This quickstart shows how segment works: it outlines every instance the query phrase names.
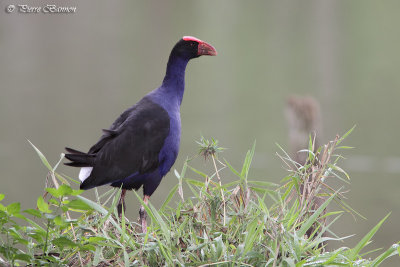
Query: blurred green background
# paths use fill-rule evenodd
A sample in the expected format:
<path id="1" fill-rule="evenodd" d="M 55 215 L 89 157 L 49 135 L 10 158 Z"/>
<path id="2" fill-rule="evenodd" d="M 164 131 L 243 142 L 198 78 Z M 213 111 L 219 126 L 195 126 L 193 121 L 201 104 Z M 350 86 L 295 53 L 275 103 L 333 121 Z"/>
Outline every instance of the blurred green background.
<path id="1" fill-rule="evenodd" d="M 36 145 L 54 165 L 66 145 L 86 151 L 100 136 L 102 128 L 107 128 L 119 114 L 161 83 L 171 47 L 184 35 L 193 35 L 214 45 L 219 53 L 217 57 L 202 57 L 189 63 L 186 73 L 186 90 L 181 110 L 183 127 L 181 149 L 175 168 L 180 170 L 186 157 L 197 153 L 196 141 L 202 135 L 218 139 L 223 147 L 230 148 L 222 154 L 235 166 L 239 167 L 247 149 L 257 140 L 256 155 L 252 171 L 252 178 L 277 182 L 286 175 L 283 165 L 275 155 L 277 143 L 288 149 L 288 131 L 284 113 L 287 97 L 294 94 L 313 96 L 320 102 L 323 121 L 323 142 L 327 141 L 357 125 L 355 130 L 345 143 L 356 148 L 345 152 L 347 159 L 341 166 L 349 172 L 352 179 L 347 202 L 368 219 L 353 219 L 348 213 L 335 227 L 337 233 L 343 236 L 355 233 L 357 235 L 336 246 L 352 246 L 388 213 L 393 213 L 375 237 L 374 248 L 387 247 L 400 239 L 399 221 L 400 217 L 400 145 L 398 141 L 400 84 L 400 1 L 332 1 L 237 1 L 229 0 L 209 1 L 56 1 L 56 5 L 77 6 L 75 14 L 22 14 L 17 11 L 6 13 L 5 8 L 10 4 L 27 4 L 31 6 L 44 6 L 52 1 L 2 0 L 0 4 L 0 167 L 1 171 L 0 192 L 6 194 L 6 203 L 20 201 L 23 208 L 31 208 L 43 190 L 46 172 L 27 139 Z M 171 171 L 151 198 L 157 206 L 177 181 Z M 128 196 L 130 217 L 134 219 L 137 213 L 136 202 L 132 193 Z M 73 177 L 77 176 L 79 170 L 62 166 L 59 171 Z M 400 260 L 396 258 L 385 264 L 396 266 Z"/>

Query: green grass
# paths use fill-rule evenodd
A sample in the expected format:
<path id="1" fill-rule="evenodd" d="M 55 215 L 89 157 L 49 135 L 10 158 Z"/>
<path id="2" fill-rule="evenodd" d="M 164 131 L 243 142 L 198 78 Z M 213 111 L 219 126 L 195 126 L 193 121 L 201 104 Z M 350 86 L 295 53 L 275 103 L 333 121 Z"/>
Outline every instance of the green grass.
<path id="1" fill-rule="evenodd" d="M 0 203 L 0 266 L 44 266 L 256 266 L 323 266 L 328 265 L 351 266 L 377 266 L 390 257 L 400 255 L 399 243 L 390 246 L 374 259 L 362 255 L 369 255 L 372 239 L 389 215 L 384 218 L 352 248 L 346 247 L 346 240 L 332 232 L 331 227 L 346 212 L 358 214 L 343 201 L 343 188 L 335 189 L 330 186 L 330 180 L 338 179 L 345 183 L 349 183 L 349 176 L 339 165 L 341 159 L 340 150 L 348 148 L 337 146 L 345 139 L 339 137 L 318 149 L 314 149 L 311 140 L 308 150 L 309 156 L 305 166 L 298 165 L 282 149 L 279 155 L 288 168 L 288 174 L 279 185 L 264 181 L 252 181 L 248 176 L 256 145 L 246 153 L 242 167 L 236 170 L 227 160 L 221 160 L 216 156 L 223 151 L 215 140 L 208 141 L 203 138 L 199 143 L 201 155 L 207 158 L 213 169 L 212 173 L 205 173 L 190 166 L 192 159 L 186 161 L 180 172 L 174 171 L 178 182 L 167 196 L 159 209 L 150 204 L 145 207 L 150 222 L 147 234 L 141 234 L 139 224 L 124 217 L 120 220 L 115 212 L 121 190 L 113 189 L 101 195 L 96 192 L 96 200 L 91 200 L 81 196 L 82 191 L 72 189 L 71 184 L 77 184 L 75 180 L 57 173 L 56 169 L 62 159 L 53 168 L 37 147 L 32 145 L 49 171 L 47 178 L 54 186 L 48 186 L 44 195 L 38 198 L 36 207 L 21 211 L 19 202 L 5 206 Z M 344 245 L 338 249 L 330 250 L 328 245 L 334 242 Z M 225 183 L 224 177 L 237 177 L 233 182 Z M 0 193 L 0 202 L 6 196 Z M 139 202 L 143 203 L 140 196 L 136 194 Z"/>

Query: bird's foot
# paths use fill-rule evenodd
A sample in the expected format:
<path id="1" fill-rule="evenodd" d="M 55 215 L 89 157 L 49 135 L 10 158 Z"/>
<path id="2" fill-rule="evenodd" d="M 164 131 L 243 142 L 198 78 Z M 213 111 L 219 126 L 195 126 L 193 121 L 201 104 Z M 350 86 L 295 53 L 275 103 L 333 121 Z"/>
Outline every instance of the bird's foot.
<path id="1" fill-rule="evenodd" d="M 147 215 L 145 210 L 143 206 L 142 205 L 139 211 L 140 218 L 140 222 L 143 234 L 144 233 L 148 232 L 147 231 L 147 223 L 146 219 Z"/>
<path id="2" fill-rule="evenodd" d="M 122 213 L 123 211 L 125 215 L 125 205 L 122 204 L 124 203 L 120 203 L 117 205 L 117 209 L 119 218 L 122 218 Z"/>
<path id="3" fill-rule="evenodd" d="M 126 192 L 126 189 L 122 189 L 118 205 L 117 204 L 117 209 L 119 218 L 122 218 L 122 213 L 123 211 L 125 215 L 125 202 L 124 200 Z"/>

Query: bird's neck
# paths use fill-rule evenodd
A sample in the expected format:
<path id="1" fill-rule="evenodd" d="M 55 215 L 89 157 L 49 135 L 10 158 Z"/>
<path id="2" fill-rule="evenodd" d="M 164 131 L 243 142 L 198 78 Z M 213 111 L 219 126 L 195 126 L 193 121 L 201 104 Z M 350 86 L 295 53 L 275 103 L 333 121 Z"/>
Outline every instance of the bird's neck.
<path id="1" fill-rule="evenodd" d="M 166 92 L 169 96 L 177 98 L 179 105 L 182 101 L 184 91 L 185 79 L 185 71 L 187 64 L 189 60 L 181 57 L 176 57 L 173 55 L 171 55 L 168 62 L 167 67 L 166 74 L 163 81 L 162 87 Z"/>

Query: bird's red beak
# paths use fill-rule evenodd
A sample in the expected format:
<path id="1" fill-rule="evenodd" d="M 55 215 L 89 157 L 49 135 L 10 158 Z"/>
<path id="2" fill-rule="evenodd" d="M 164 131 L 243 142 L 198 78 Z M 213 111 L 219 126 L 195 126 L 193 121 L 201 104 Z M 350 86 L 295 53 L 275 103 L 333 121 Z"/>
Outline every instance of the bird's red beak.
<path id="1" fill-rule="evenodd" d="M 200 41 L 198 45 L 198 55 L 205 55 L 216 56 L 217 54 L 217 52 L 215 48 L 211 45 L 203 41 Z"/>

